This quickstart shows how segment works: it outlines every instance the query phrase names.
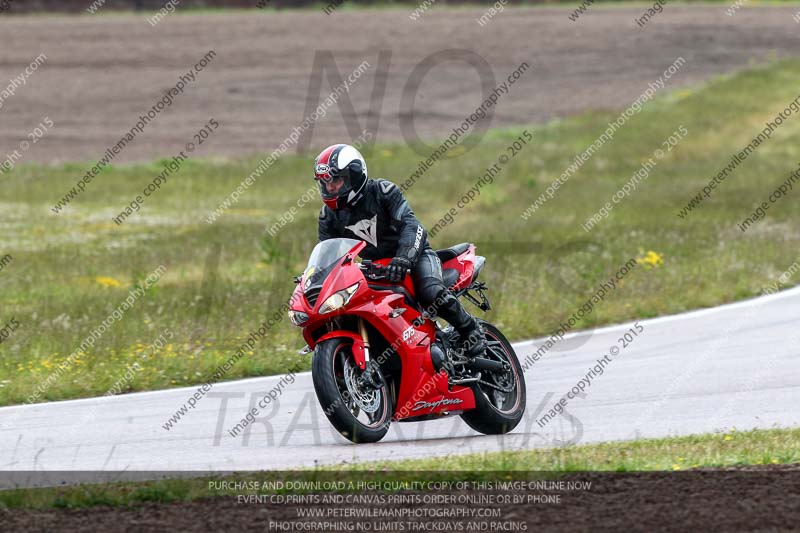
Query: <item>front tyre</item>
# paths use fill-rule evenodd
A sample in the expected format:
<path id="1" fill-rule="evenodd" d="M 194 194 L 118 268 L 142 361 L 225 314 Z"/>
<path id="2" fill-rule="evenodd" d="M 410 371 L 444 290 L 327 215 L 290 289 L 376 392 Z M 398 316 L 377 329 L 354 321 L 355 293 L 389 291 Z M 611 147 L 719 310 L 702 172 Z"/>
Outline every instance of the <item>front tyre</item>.
<path id="1" fill-rule="evenodd" d="M 473 429 L 484 434 L 504 434 L 514 429 L 522 419 L 526 403 L 526 388 L 523 373 L 514 349 L 499 329 L 487 322 L 481 321 L 487 343 L 485 358 L 507 363 L 508 371 L 490 372 L 482 371 L 481 379 L 472 385 L 476 403 L 476 408 L 461 415 L 462 419 Z"/>
<path id="2" fill-rule="evenodd" d="M 334 338 L 319 343 L 316 347 L 312 364 L 312 378 L 318 400 L 327 418 L 340 434 L 354 443 L 376 442 L 382 439 L 388 431 L 393 411 L 392 398 L 384 379 L 379 376 L 371 381 L 385 384 L 376 389 L 361 379 L 364 373 L 356 364 L 352 352 L 352 341 L 344 338 Z M 380 369 L 375 367 L 374 372 L 379 373 Z"/>

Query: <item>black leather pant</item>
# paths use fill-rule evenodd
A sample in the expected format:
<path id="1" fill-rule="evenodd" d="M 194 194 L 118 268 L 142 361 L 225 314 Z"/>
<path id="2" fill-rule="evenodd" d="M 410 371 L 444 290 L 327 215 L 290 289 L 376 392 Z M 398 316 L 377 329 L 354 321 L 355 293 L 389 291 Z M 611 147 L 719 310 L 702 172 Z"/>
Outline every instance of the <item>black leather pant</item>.
<path id="1" fill-rule="evenodd" d="M 422 251 L 411 273 L 416 295 L 416 299 L 427 315 L 431 317 L 438 316 L 442 318 L 452 325 L 461 334 L 462 338 L 467 338 L 478 325 L 477 320 L 465 310 L 461 303 L 443 283 L 442 265 L 440 259 L 431 248 Z"/>

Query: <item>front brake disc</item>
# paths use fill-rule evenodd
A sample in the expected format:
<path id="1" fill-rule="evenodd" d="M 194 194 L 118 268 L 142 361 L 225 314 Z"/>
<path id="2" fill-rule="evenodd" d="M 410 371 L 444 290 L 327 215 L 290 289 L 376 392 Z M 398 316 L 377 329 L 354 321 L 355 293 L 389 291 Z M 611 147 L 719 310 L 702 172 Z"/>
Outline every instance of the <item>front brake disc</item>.
<path id="1" fill-rule="evenodd" d="M 369 413 L 374 413 L 380 408 L 380 394 L 378 389 L 372 388 L 361 384 L 362 381 L 357 374 L 362 372 L 353 364 L 350 359 L 345 359 L 344 364 L 344 378 L 346 386 L 351 397 L 362 411 Z"/>

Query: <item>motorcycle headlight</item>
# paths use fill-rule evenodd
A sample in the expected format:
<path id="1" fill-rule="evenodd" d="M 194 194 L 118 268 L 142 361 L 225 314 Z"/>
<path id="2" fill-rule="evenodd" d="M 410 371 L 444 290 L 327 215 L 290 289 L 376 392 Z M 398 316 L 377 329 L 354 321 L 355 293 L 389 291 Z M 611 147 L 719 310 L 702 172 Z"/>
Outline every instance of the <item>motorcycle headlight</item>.
<path id="1" fill-rule="evenodd" d="M 296 326 L 301 326 L 310 318 L 307 314 L 301 311 L 289 310 L 288 315 L 292 323 Z"/>
<path id="2" fill-rule="evenodd" d="M 319 310 L 320 314 L 328 313 L 339 309 L 348 303 L 350 299 L 357 290 L 359 286 L 360 282 L 359 282 L 335 293 L 326 299 L 321 306 Z"/>

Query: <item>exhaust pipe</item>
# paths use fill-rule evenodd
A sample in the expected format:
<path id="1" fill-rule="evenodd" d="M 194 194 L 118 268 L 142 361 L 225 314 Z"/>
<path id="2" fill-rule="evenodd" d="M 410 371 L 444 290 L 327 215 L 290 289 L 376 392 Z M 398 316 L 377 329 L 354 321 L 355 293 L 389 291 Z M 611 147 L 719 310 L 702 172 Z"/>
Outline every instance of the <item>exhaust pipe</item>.
<path id="1" fill-rule="evenodd" d="M 472 368 L 489 372 L 496 372 L 505 371 L 507 368 L 507 364 L 502 362 L 497 361 L 479 357 L 477 357 L 469 361 L 468 365 Z"/>

